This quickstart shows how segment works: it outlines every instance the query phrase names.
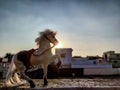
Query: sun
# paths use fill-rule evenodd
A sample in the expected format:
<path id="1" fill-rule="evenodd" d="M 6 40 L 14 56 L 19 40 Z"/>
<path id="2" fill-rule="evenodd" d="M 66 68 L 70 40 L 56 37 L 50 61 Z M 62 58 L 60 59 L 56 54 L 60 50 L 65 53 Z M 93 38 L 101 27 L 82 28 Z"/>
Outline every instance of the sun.
<path id="1" fill-rule="evenodd" d="M 62 48 L 63 46 L 64 45 L 60 42 L 54 47 L 57 48 Z"/>

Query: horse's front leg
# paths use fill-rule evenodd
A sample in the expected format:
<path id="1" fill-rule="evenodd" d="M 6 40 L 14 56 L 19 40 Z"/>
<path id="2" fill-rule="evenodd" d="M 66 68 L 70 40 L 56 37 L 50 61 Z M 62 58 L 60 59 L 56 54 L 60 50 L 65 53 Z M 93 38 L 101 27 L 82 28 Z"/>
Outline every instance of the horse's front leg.
<path id="1" fill-rule="evenodd" d="M 47 72 L 48 64 L 46 65 L 44 65 L 43 72 L 44 73 L 43 77 L 44 81 L 44 85 L 45 87 L 48 83 L 47 78 Z"/>
<path id="2" fill-rule="evenodd" d="M 61 59 L 60 55 L 53 55 L 51 59 L 51 62 L 54 62 L 57 58 L 58 60 L 57 62 L 56 65 L 58 69 L 61 65 Z"/>

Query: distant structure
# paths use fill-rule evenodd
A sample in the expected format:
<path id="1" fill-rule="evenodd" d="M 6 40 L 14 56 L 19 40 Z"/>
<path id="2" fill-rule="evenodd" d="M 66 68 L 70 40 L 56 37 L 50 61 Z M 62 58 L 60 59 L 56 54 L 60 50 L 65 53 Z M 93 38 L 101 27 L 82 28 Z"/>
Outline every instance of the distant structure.
<path id="1" fill-rule="evenodd" d="M 61 68 L 112 68 L 112 65 L 109 64 L 104 60 L 100 57 L 98 56 L 94 56 L 80 57 L 72 57 L 72 50 L 73 52 L 72 48 L 57 48 L 56 50 L 56 54 L 58 54 L 62 57 L 62 61 L 61 59 L 62 63 Z"/>
<path id="2" fill-rule="evenodd" d="M 85 68 L 83 69 L 88 68 L 112 68 L 112 65 L 104 61 L 103 59 L 99 58 L 95 59 L 91 59 L 89 60 L 88 58 L 84 57 L 80 58 L 72 58 L 71 68 Z"/>
<path id="3" fill-rule="evenodd" d="M 72 48 L 56 48 L 55 53 L 60 55 L 62 59 L 62 66 L 60 67 L 65 68 L 70 68 L 71 67 L 72 55 L 72 50 L 73 52 Z"/>
<path id="4" fill-rule="evenodd" d="M 64 76 L 62 77 L 67 76 L 65 77 L 70 76 L 74 76 L 72 77 L 76 76 L 78 77 L 82 75 L 120 75 L 120 53 L 115 53 L 115 51 L 110 51 L 104 52 L 102 57 L 96 56 L 89 56 L 85 57 L 77 56 L 72 57 L 72 53 L 73 49 L 71 48 L 56 48 L 55 50 L 55 54 L 59 54 L 60 55 L 62 60 L 60 61 L 62 62 L 61 66 L 59 70 L 60 70 L 59 76 Z M 0 77 L 4 78 L 9 67 L 10 62 L 9 62 L 8 58 L 1 58 L 0 61 Z M 56 74 L 56 76 L 58 75 L 56 71 L 57 70 L 52 69 L 50 73 L 50 69 L 49 71 L 49 75 L 54 75 Z M 36 78 L 35 74 L 32 73 L 35 71 L 31 72 L 31 74 L 27 73 L 30 75 L 33 74 L 33 78 L 35 76 Z M 37 74 L 40 75 L 41 73 Z M 40 71 L 42 72 L 42 70 Z M 36 72 L 38 72 L 37 70 Z M 53 73 L 54 71 L 54 74 Z"/>
<path id="5" fill-rule="evenodd" d="M 61 73 L 65 76 L 76 76 L 78 77 L 82 75 L 120 75 L 120 71 L 119 68 L 113 68 L 112 64 L 107 61 L 109 55 L 107 55 L 107 59 L 103 57 L 95 56 L 80 57 L 78 56 L 72 57 L 72 51 L 74 51 L 70 48 L 57 48 L 56 50 L 56 54 L 59 54 L 62 58 L 62 64 L 60 70 Z M 105 56 L 106 58 L 106 55 Z"/>
<path id="6" fill-rule="evenodd" d="M 103 57 L 107 62 L 112 63 L 113 68 L 120 68 L 120 53 L 115 53 L 115 51 L 108 51 L 103 53 Z"/>
<path id="7" fill-rule="evenodd" d="M 0 60 L 0 76 L 1 78 L 5 78 L 6 74 L 10 64 L 10 62 L 8 62 L 8 58 L 4 58 Z"/>

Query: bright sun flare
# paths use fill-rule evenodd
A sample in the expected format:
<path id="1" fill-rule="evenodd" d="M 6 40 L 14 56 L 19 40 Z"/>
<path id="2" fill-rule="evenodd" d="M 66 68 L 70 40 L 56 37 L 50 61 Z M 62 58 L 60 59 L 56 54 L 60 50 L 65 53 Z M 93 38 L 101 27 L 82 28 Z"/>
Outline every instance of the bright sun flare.
<path id="1" fill-rule="evenodd" d="M 54 47 L 57 48 L 62 48 L 63 46 L 64 45 L 60 42 Z"/>

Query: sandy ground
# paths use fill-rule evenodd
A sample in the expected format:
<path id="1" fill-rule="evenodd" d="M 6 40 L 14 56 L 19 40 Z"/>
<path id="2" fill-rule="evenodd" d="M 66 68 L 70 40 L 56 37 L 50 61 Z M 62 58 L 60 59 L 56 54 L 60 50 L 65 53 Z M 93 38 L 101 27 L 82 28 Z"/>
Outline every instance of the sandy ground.
<path id="1" fill-rule="evenodd" d="M 76 78 L 72 79 L 48 79 L 49 84 L 47 84 L 49 85 L 45 87 L 48 88 L 53 88 L 58 87 L 56 88 L 65 87 L 120 87 L 120 78 L 90 78 L 92 79 L 86 78 Z M 41 79 L 33 79 L 33 80 L 38 88 L 43 87 L 43 80 Z M 27 82 L 26 84 L 19 86 L 19 88 L 29 88 L 29 84 Z M 4 83 L 4 80 L 1 79 L 0 82 L 0 87 L 3 87 Z"/>

